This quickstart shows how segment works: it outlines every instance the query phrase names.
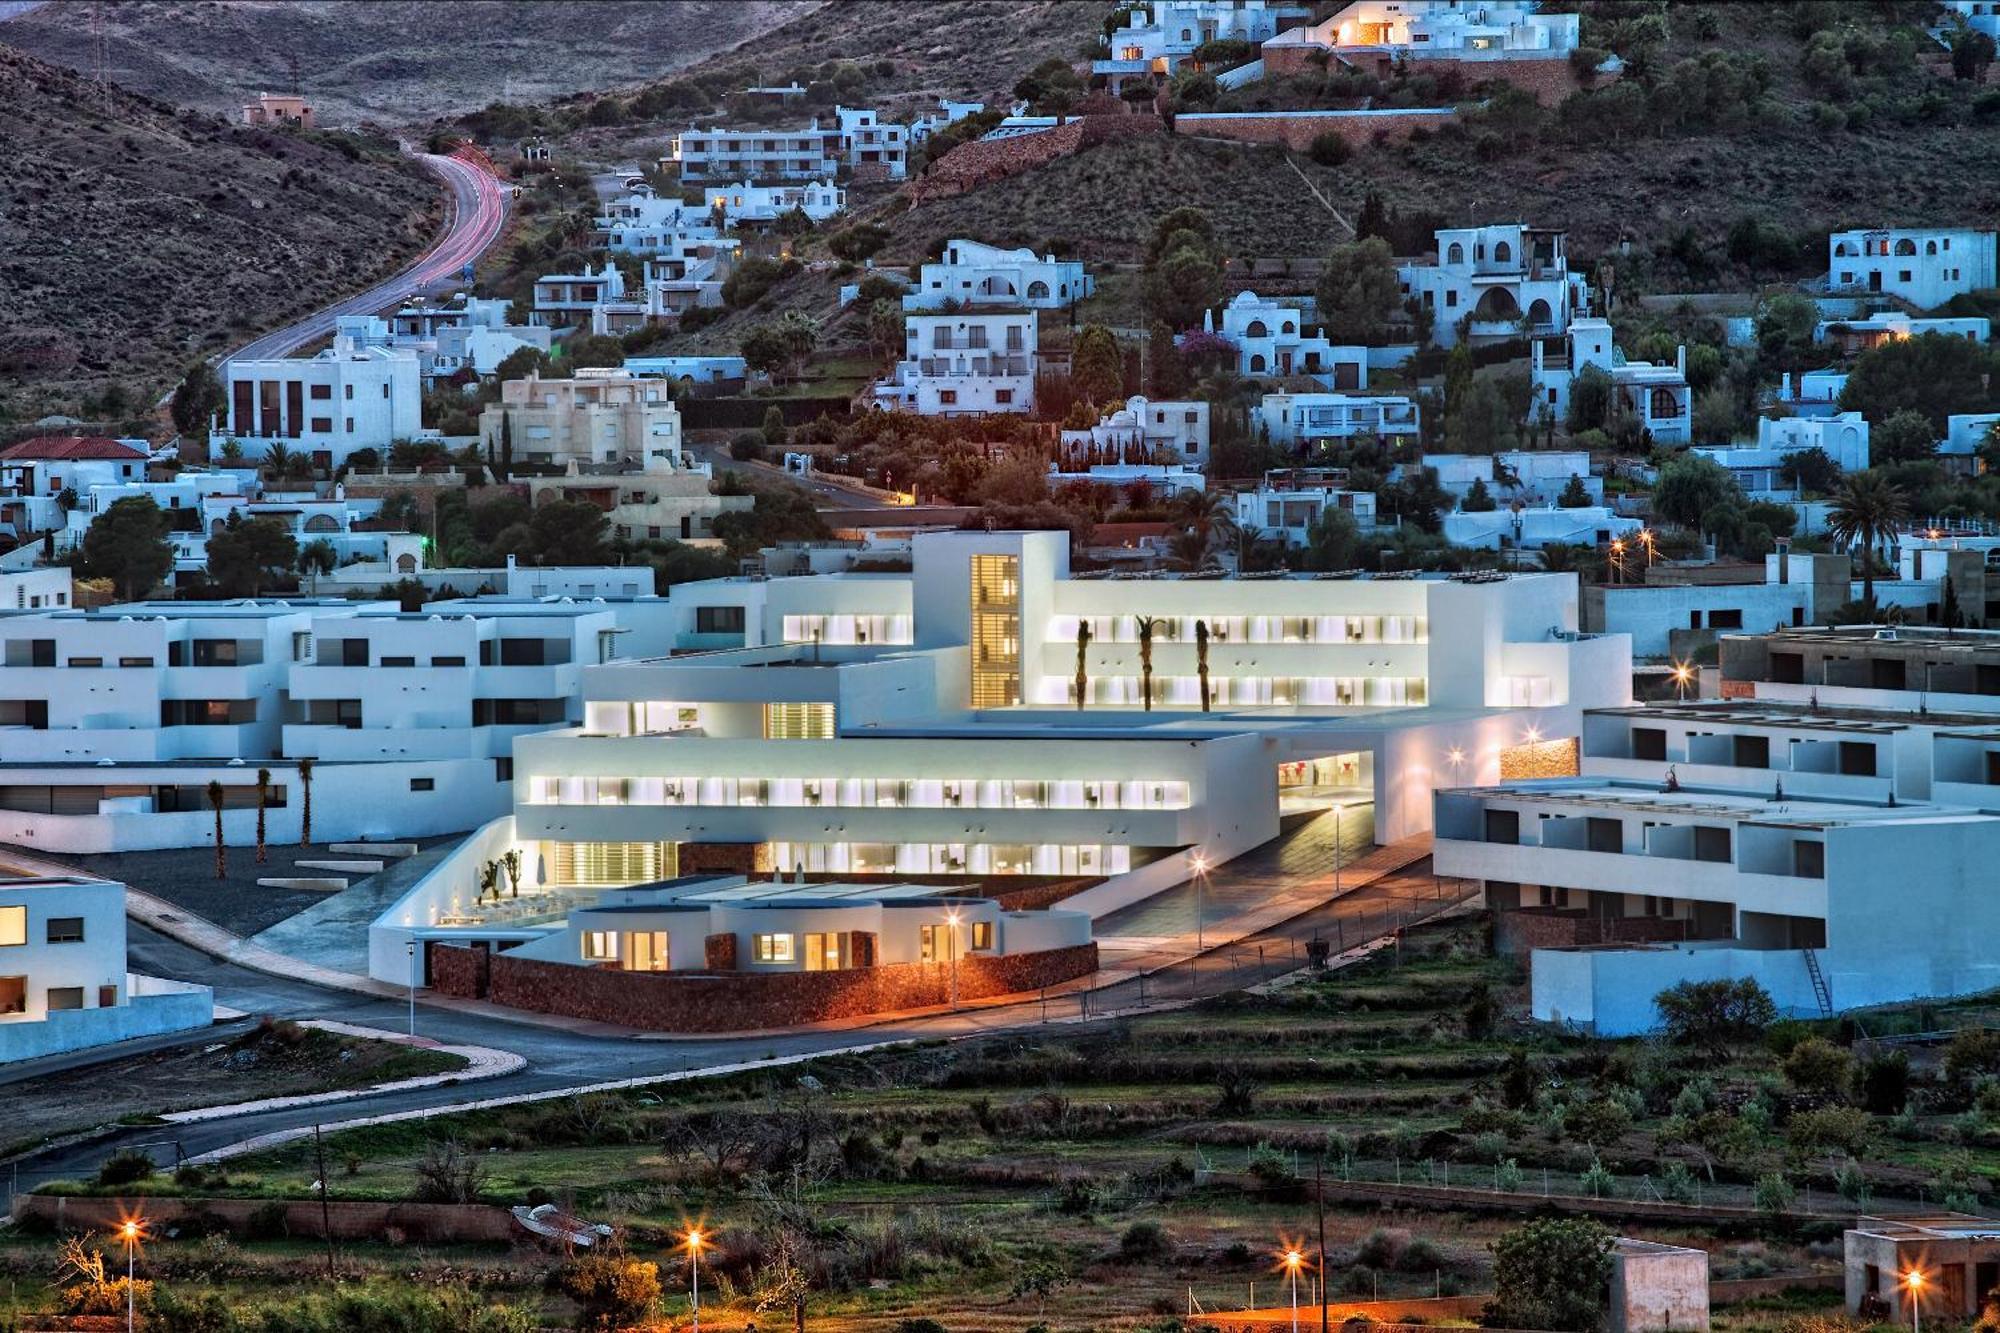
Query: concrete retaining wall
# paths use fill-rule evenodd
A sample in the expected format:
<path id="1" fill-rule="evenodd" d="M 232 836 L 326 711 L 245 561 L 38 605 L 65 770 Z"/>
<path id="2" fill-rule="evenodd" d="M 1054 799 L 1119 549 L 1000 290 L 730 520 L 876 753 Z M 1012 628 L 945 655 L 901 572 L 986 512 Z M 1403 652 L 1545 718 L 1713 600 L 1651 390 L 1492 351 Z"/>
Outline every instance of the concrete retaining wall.
<path id="1" fill-rule="evenodd" d="M 209 988 L 145 977 L 127 976 L 127 1004 L 110 1007 L 50 1012 L 43 1021 L 0 1023 L 0 1064 L 153 1036 L 208 1027 L 214 1020 L 214 996 Z"/>

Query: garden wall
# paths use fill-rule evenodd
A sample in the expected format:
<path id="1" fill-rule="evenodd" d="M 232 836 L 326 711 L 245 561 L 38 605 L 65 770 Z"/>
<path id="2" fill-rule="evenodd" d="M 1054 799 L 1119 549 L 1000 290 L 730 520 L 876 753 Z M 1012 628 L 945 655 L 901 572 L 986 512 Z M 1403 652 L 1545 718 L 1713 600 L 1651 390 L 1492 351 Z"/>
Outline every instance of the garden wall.
<path id="1" fill-rule="evenodd" d="M 274 1201 L 261 1199 L 148 1197 L 134 1200 L 40 1194 L 16 1195 L 13 1215 L 17 1223 L 31 1221 L 61 1230 L 111 1232 L 126 1218 L 138 1215 L 154 1234 L 199 1217 L 236 1235 L 273 1226 L 281 1217 L 283 1235 L 324 1237 L 322 1204 L 315 1200 Z M 324 1215 L 336 1240 L 382 1239 L 392 1228 L 411 1240 L 434 1241 L 507 1242 L 519 1234 L 512 1216 L 506 1208 L 482 1204 L 437 1204 L 367 1201 L 328 1201 Z"/>
<path id="2" fill-rule="evenodd" d="M 851 399 L 840 396 L 799 396 L 795 397 L 730 397 L 696 398 L 682 401 L 678 406 L 684 430 L 759 430 L 770 408 L 779 407 L 789 428 L 811 423 L 824 414 L 844 419 L 850 412 Z"/>
<path id="3" fill-rule="evenodd" d="M 953 969 L 946 963 L 906 963 L 831 972 L 734 973 L 720 972 L 641 973 L 521 959 L 502 953 L 489 958 L 485 992 L 478 989 L 480 951 L 433 942 L 428 945 L 431 985 L 442 994 L 490 1000 L 510 1007 L 655 1031 L 706 1032 L 749 1030 L 860 1018 L 882 1013 L 950 1003 Z M 966 1001 L 1030 991 L 1086 975 L 1098 968 L 1098 949 L 1092 944 L 1006 956 L 968 955 L 956 964 L 958 997 Z"/>
<path id="4" fill-rule="evenodd" d="M 1338 134 L 1355 147 L 1363 147 L 1380 137 L 1391 141 L 1406 139 L 1417 127 L 1434 130 L 1457 117 L 1455 107 L 1379 110 L 1330 111 L 1326 110 L 1220 113 L 1180 113 L 1174 117 L 1173 132 L 1179 135 L 1261 144 L 1277 144 L 1295 152 L 1307 152 L 1317 138 L 1326 133 Z"/>

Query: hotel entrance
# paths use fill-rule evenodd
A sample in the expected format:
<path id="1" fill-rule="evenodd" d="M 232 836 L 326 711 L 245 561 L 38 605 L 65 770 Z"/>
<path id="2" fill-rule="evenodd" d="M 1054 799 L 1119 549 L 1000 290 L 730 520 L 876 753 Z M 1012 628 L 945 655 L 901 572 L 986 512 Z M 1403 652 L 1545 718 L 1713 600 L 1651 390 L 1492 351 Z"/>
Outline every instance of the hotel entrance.
<path id="1" fill-rule="evenodd" d="M 1348 809 L 1358 804 L 1372 805 L 1374 798 L 1373 753 L 1368 751 L 1355 751 L 1278 764 L 1278 789 L 1281 817 L 1330 809 L 1337 805 Z"/>

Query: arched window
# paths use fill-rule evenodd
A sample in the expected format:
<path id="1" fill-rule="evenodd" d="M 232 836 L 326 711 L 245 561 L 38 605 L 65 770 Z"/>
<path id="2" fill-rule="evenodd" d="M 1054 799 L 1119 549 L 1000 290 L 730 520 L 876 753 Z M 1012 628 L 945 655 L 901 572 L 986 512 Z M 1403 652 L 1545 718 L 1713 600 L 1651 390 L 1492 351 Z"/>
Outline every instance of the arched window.
<path id="1" fill-rule="evenodd" d="M 1446 262 L 1455 265 L 1464 263 L 1464 253 L 1463 246 L 1459 243 L 1452 243 L 1447 250 Z"/>
<path id="2" fill-rule="evenodd" d="M 1650 415 L 1654 420 L 1673 418 L 1679 416 L 1679 403 L 1675 393 L 1671 388 L 1657 387 L 1651 391 Z"/>
<path id="3" fill-rule="evenodd" d="M 406 553 L 398 557 L 396 561 L 396 568 L 398 573 L 409 574 L 416 572 L 417 567 L 416 556 Z"/>
<path id="4" fill-rule="evenodd" d="M 226 525 L 224 520 L 218 518 L 212 521 L 210 528 L 211 535 L 220 534 L 226 530 Z"/>
<path id="5" fill-rule="evenodd" d="M 1836 244 L 1834 253 L 1836 257 L 1849 257 L 1853 256 L 1855 252 L 1850 244 L 1844 241 Z"/>
<path id="6" fill-rule="evenodd" d="M 1493 257 L 1496 262 L 1504 263 L 1511 261 L 1511 247 L 1506 241 L 1497 242 L 1494 248 Z"/>
<path id="7" fill-rule="evenodd" d="M 1259 373 L 1266 370 L 1266 360 L 1262 354 L 1253 354 L 1250 359 L 1250 372 Z"/>
<path id="8" fill-rule="evenodd" d="M 1938 246 L 1936 240 L 1931 240 L 1926 243 L 1926 248 L 1925 253 L 1928 255 L 1936 255 L 1938 252 Z"/>
<path id="9" fill-rule="evenodd" d="M 1268 327 L 1260 320 L 1254 320 L 1245 328 L 1245 336 L 1251 338 L 1263 338 L 1269 336 Z"/>
<path id="10" fill-rule="evenodd" d="M 1538 298 L 1532 302 L 1528 310 L 1527 321 L 1531 328 L 1544 328 L 1552 325 L 1552 313 L 1550 305 L 1546 300 Z"/>
<path id="11" fill-rule="evenodd" d="M 1050 294 L 1048 285 L 1042 281 L 1038 280 L 1030 283 L 1027 289 L 1027 298 L 1032 299 L 1047 299 Z"/>
<path id="12" fill-rule="evenodd" d="M 328 514 L 313 514 L 306 519 L 303 527 L 306 532 L 317 533 L 327 533 L 339 531 L 338 521 Z"/>
<path id="13" fill-rule="evenodd" d="M 1894 246 L 1894 254 L 1898 256 L 1912 256 L 1917 253 L 1914 241 L 1908 238 L 1904 238 L 1897 241 Z"/>
<path id="14" fill-rule="evenodd" d="M 1281 334 L 1288 337 L 1296 335 L 1296 327 L 1291 321 L 1287 320 L 1281 324 Z"/>

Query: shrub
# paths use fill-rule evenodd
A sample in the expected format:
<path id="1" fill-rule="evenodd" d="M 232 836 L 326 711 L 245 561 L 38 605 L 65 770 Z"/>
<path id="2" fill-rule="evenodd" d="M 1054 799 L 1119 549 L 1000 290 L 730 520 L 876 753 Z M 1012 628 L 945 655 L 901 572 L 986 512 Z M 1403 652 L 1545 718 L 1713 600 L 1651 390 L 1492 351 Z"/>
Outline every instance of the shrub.
<path id="1" fill-rule="evenodd" d="M 1495 1188 L 1502 1192 L 1519 1192 L 1523 1183 L 1523 1173 L 1515 1158 L 1506 1158 L 1497 1164 L 1495 1171 Z"/>
<path id="2" fill-rule="evenodd" d="M 1853 1156 L 1864 1155 L 1873 1133 L 1873 1120 L 1866 1112 L 1851 1107 L 1828 1107 L 1797 1112 L 1786 1127 L 1786 1138 L 1791 1147 L 1803 1158 L 1830 1151 L 1841 1151 Z"/>
<path id="3" fill-rule="evenodd" d="M 1609 1290 L 1611 1235 L 1604 1227 L 1589 1219 L 1548 1218 L 1535 1220 L 1506 1232 L 1493 1243 L 1495 1296 L 1491 1307 L 1492 1321 L 1504 1327 L 1583 1332 L 1598 1328 Z"/>
<path id="4" fill-rule="evenodd" d="M 415 1169 L 416 1183 L 413 1196 L 417 1202 L 440 1203 L 469 1203 L 476 1200 L 482 1183 L 483 1171 L 479 1163 L 455 1140 L 448 1139 L 443 1141 L 431 1140 L 426 1143 L 424 1152 Z"/>
<path id="5" fill-rule="evenodd" d="M 661 1292 L 657 1264 L 606 1253 L 586 1255 L 571 1261 L 551 1278 L 554 1286 L 578 1305 L 581 1327 L 592 1329 L 614 1329 L 637 1323 L 649 1316 Z"/>
<path id="6" fill-rule="evenodd" d="M 1290 1158 L 1282 1151 L 1265 1142 L 1258 1142 L 1251 1151 L 1246 1164 L 1246 1171 L 1254 1177 L 1267 1183 L 1293 1180 L 1293 1173 Z"/>
<path id="7" fill-rule="evenodd" d="M 1311 141 L 1307 154 L 1314 163 L 1327 166 L 1337 166 L 1347 161 L 1352 156 L 1352 149 L 1346 137 L 1336 132 L 1326 132 L 1317 136 Z"/>
<path id="8" fill-rule="evenodd" d="M 1579 1177 L 1580 1187 L 1594 1197 L 1601 1198 L 1614 1197 L 1616 1192 L 1616 1177 L 1594 1156 L 1590 1165 Z"/>
<path id="9" fill-rule="evenodd" d="M 732 438 L 729 447 L 730 457 L 737 461 L 757 461 L 762 459 L 766 451 L 765 440 L 758 432 L 740 432 Z"/>
<path id="10" fill-rule="evenodd" d="M 288 1235 L 288 1209 L 283 1202 L 274 1200 L 263 1204 L 252 1211 L 245 1220 L 244 1229 L 246 1237 L 255 1240 L 276 1240 Z"/>
<path id="11" fill-rule="evenodd" d="M 1215 1079 L 1218 1095 L 1217 1111 L 1225 1115 L 1246 1115 L 1254 1106 L 1258 1084 L 1249 1071 L 1240 1065 L 1230 1064 L 1218 1070 Z"/>
<path id="12" fill-rule="evenodd" d="M 1837 1171 L 1835 1177 L 1836 1189 L 1842 1199 L 1859 1207 L 1865 1207 L 1869 1202 L 1872 1190 L 1862 1169 L 1857 1162 L 1849 1158 Z"/>
<path id="13" fill-rule="evenodd" d="M 1725 1052 L 1733 1044 L 1758 1038 L 1776 1018 L 1776 1008 L 1767 991 L 1753 979 L 1682 982 L 1660 992 L 1654 1000 L 1669 1040 L 1696 1046 L 1716 1055 Z"/>
<path id="14" fill-rule="evenodd" d="M 1355 1263 L 1375 1269 L 1388 1270 L 1398 1267 L 1406 1249 L 1411 1243 L 1410 1233 L 1402 1229 L 1376 1228 L 1365 1237 L 1356 1251 Z"/>
<path id="15" fill-rule="evenodd" d="M 1694 1203 L 1698 1197 L 1697 1182 L 1691 1169 L 1684 1162 L 1672 1161 L 1664 1169 L 1661 1180 L 1661 1191 L 1668 1200 L 1681 1203 Z"/>
<path id="16" fill-rule="evenodd" d="M 1772 1172 L 1759 1177 L 1754 1186 L 1754 1204 L 1759 1211 L 1775 1215 L 1789 1211 L 1794 1201 L 1795 1191 L 1782 1173 Z"/>
<path id="17" fill-rule="evenodd" d="M 1786 1079 L 1801 1092 L 1814 1097 L 1839 1097 L 1845 1092 L 1852 1074 L 1852 1062 L 1847 1052 L 1822 1038 L 1809 1037 L 1796 1044 L 1784 1060 L 1783 1068 Z"/>
<path id="18" fill-rule="evenodd" d="M 1565 1131 L 1569 1136 L 1594 1147 L 1602 1147 L 1617 1141 L 1630 1129 L 1632 1121 L 1631 1113 L 1619 1102 L 1606 1097 L 1571 1105 L 1565 1121 Z"/>
<path id="19" fill-rule="evenodd" d="M 125 1149 L 112 1154 L 101 1164 L 96 1179 L 100 1186 L 116 1187 L 150 1179 L 156 1174 L 157 1168 L 151 1157 L 137 1149 Z"/>
<path id="20" fill-rule="evenodd" d="M 1174 1246 L 1171 1236 L 1159 1221 L 1144 1219 L 1131 1224 L 1120 1238 L 1120 1254 L 1129 1261 L 1141 1262 L 1165 1259 L 1172 1254 Z"/>

